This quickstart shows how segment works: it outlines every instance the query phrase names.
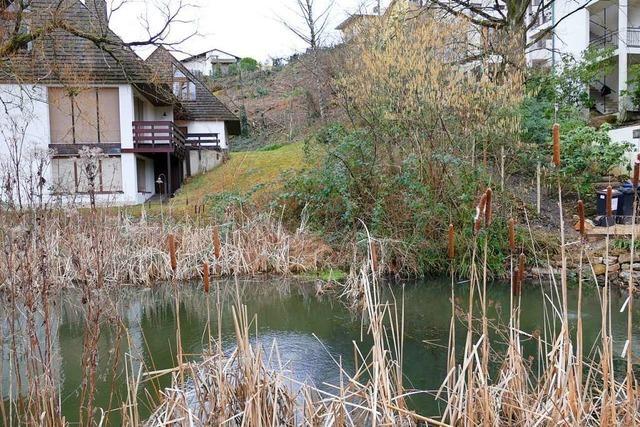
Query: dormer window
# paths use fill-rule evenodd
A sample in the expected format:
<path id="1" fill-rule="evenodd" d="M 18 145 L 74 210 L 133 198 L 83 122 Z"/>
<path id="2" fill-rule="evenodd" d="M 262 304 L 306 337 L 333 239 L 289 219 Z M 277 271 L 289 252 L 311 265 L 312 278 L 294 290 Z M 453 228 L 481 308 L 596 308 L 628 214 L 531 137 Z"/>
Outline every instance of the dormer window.
<path id="1" fill-rule="evenodd" d="M 174 73 L 173 91 L 175 96 L 179 99 L 185 101 L 194 101 L 196 98 L 196 87 L 194 83 L 189 80 L 185 74 L 180 71 L 181 70 L 176 69 Z"/>

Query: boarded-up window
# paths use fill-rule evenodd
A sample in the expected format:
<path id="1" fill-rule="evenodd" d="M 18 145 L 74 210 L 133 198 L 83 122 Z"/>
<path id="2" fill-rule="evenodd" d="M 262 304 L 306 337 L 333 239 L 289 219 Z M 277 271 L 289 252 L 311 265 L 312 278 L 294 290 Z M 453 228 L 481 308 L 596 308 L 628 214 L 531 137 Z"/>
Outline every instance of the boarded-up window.
<path id="1" fill-rule="evenodd" d="M 113 157 L 109 158 L 101 159 L 101 170 L 102 192 L 118 192 L 122 191 L 122 176 L 121 161 L 120 157 Z"/>
<path id="2" fill-rule="evenodd" d="M 53 159 L 51 163 L 52 173 L 52 192 L 58 194 L 70 194 L 76 192 L 76 186 L 75 159 L 67 159 L 61 158 L 59 159 Z"/>
<path id="3" fill-rule="evenodd" d="M 51 136 L 51 143 L 71 144 L 74 143 L 72 112 L 72 101 L 64 89 L 60 88 L 48 88 L 48 96 Z"/>
<path id="4" fill-rule="evenodd" d="M 92 88 L 72 91 L 62 88 L 48 88 L 51 134 L 51 143 L 71 144 L 119 143 L 121 138 L 120 131 L 119 102 L 119 88 Z"/>
<path id="5" fill-rule="evenodd" d="M 120 157 L 106 157 L 98 160 L 98 163 L 87 169 L 87 164 L 76 158 L 56 158 L 52 160 L 52 189 L 54 193 L 59 194 L 87 193 L 89 190 L 89 174 L 95 171 L 94 186 L 95 193 L 113 193 L 122 191 L 122 174 L 121 161 Z"/>
<path id="6" fill-rule="evenodd" d="M 75 140 L 76 143 L 82 143 L 95 144 L 99 142 L 98 135 L 98 109 L 97 94 L 95 90 L 83 90 L 79 92 L 72 97 L 73 101 L 74 114 Z"/>
<path id="7" fill-rule="evenodd" d="M 99 118 L 100 132 L 100 143 L 118 143 L 121 141 L 120 126 L 119 93 L 118 88 L 100 88 L 98 92 Z"/>

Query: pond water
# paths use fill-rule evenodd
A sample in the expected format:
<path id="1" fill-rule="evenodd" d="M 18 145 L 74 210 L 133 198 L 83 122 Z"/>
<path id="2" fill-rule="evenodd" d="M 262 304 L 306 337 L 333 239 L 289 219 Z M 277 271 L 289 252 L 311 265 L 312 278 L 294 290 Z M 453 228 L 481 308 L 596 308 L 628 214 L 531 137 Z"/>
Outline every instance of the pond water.
<path id="1" fill-rule="evenodd" d="M 349 372 L 354 365 L 354 341 L 366 353 L 369 343 L 359 317 L 332 296 L 316 296 L 315 286 L 277 280 L 243 281 L 238 288 L 242 302 L 247 305 L 249 317 L 255 316 L 252 327 L 254 340 L 258 340 L 267 350 L 276 342 L 282 362 L 296 379 L 309 382 L 320 388 L 339 383 L 338 359 Z M 133 357 L 135 371 L 143 363 L 146 370 L 159 370 L 176 366 L 176 309 L 170 286 L 163 286 L 156 289 L 146 290 L 125 289 L 110 297 L 118 311 L 117 320 L 102 323 L 98 352 L 98 380 L 96 407 L 118 407 L 126 398 L 126 381 L 121 361 L 125 352 Z M 451 312 L 449 280 L 429 280 L 392 288 L 398 302 L 404 297 L 404 361 L 405 387 L 432 392 L 438 388 L 446 374 L 447 345 Z M 52 305 L 53 331 L 54 375 L 59 382 L 63 413 L 71 423 L 78 419 L 80 392 L 82 382 L 81 359 L 84 333 L 83 307 L 80 296 L 70 293 L 63 296 Z M 196 358 L 207 345 L 204 334 L 207 317 L 206 297 L 198 285 L 181 288 L 180 319 L 183 352 Z M 541 288 L 531 287 L 523 292 L 521 329 L 530 333 L 544 328 L 545 313 Z M 16 394 L 19 387 L 10 380 L 11 365 L 10 312 L 8 304 L 0 308 L 3 332 L 2 350 L 3 360 L 2 393 L 5 401 Z M 585 292 L 583 316 L 586 352 L 597 338 L 600 327 L 600 305 L 598 292 L 593 288 Z M 221 328 L 224 348 L 232 349 L 235 341 L 231 309 L 236 294 L 234 282 L 220 282 L 223 311 Z M 612 303 L 615 353 L 620 356 L 626 337 L 626 313 L 619 313 L 626 296 L 614 293 Z M 508 311 L 510 297 L 507 285 L 495 284 L 489 288 L 490 315 L 500 323 Z M 424 415 L 439 414 L 439 406 L 430 393 L 421 393 L 412 397 L 410 405 Z M 640 311 L 634 314 L 639 321 L 634 327 L 634 354 L 640 354 Z M 213 291 L 210 297 L 212 331 L 217 331 L 215 310 L 216 296 Z M 466 285 L 456 285 L 460 305 L 464 304 L 468 289 Z M 153 404 L 142 398 L 141 415 L 147 417 Z M 536 357 L 537 353 L 535 343 L 525 342 L 525 351 Z M 572 312 L 574 319 L 577 291 L 570 290 Z M 459 322 L 458 348 L 463 348 L 464 330 Z M 118 425 L 119 414 L 115 411 L 110 415 L 109 424 Z M 118 324 L 125 325 L 128 335 L 117 337 Z M 159 379 L 157 386 L 164 387 L 170 383 L 170 377 Z M 618 369 L 624 369 L 624 361 L 618 360 Z M 389 289 L 383 292 L 384 297 L 391 297 Z M 499 346 L 496 338 L 492 345 Z"/>

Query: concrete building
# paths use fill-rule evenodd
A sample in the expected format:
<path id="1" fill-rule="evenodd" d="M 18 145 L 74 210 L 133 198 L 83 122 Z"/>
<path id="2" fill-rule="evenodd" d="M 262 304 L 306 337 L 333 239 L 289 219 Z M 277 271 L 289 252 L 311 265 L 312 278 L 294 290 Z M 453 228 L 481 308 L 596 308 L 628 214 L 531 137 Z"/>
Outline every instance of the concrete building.
<path id="1" fill-rule="evenodd" d="M 8 203 L 17 191 L 27 200 L 39 184 L 42 188 L 41 201 L 87 203 L 90 192 L 95 193 L 97 202 L 104 204 L 135 204 L 143 202 L 156 194 L 171 195 L 179 188 L 186 177 L 210 169 L 221 162 L 228 147 L 228 135 L 239 134 L 240 122 L 207 88 L 203 83 L 163 48 L 158 48 L 145 62 L 123 44 L 117 35 L 108 29 L 105 1 L 90 0 L 84 4 L 74 0 L 48 1 L 38 0 L 31 3 L 28 17 L 31 25 L 40 26 L 55 13 L 56 18 L 67 20 L 84 31 L 105 33 L 117 48 L 100 48 L 93 41 L 56 29 L 0 65 L 0 99 L 6 111 L 0 117 L 0 175 L 5 191 L 0 192 L 0 203 Z M 95 160 L 87 160 L 86 149 L 98 149 Z"/>
<path id="2" fill-rule="evenodd" d="M 630 118 L 639 114 L 640 106 L 634 105 L 625 93 L 629 90 L 629 72 L 632 65 L 640 63 L 640 2 L 625 0 L 595 0 L 586 4 L 572 0 L 557 0 L 545 7 L 544 14 L 538 14 L 538 21 L 534 22 L 528 35 L 530 41 L 545 30 L 549 33 L 531 49 L 527 55 L 528 65 L 558 68 L 562 66 L 562 57 L 568 55 L 579 60 L 587 49 L 611 48 L 614 66 L 611 72 L 602 75 L 589 89 L 589 93 L 595 104 L 593 113 L 606 116 Z M 640 148 L 640 124 L 633 120 L 627 125 L 618 127 L 610 132 L 612 140 L 620 142 L 625 141 L 635 144 L 637 152 Z M 534 11 L 540 6 L 540 0 L 534 0 L 531 6 L 531 16 L 536 15 Z"/>
<path id="3" fill-rule="evenodd" d="M 220 76 L 224 76 L 228 74 L 231 66 L 239 63 L 241 59 L 240 57 L 234 55 L 218 49 L 213 49 L 208 51 L 189 57 L 181 61 L 183 65 L 193 73 L 197 75 L 202 75 L 211 77 Z"/>

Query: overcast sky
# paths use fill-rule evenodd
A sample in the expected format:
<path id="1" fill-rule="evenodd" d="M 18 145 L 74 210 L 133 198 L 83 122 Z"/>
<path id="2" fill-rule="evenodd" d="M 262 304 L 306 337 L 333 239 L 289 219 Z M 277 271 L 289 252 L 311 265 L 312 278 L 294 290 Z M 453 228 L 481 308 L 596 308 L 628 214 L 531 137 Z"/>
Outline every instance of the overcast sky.
<path id="1" fill-rule="evenodd" d="M 285 20 L 292 24 L 301 24 L 301 20 L 296 15 L 296 0 L 182 0 L 184 2 L 189 1 L 196 6 L 183 11 L 181 17 L 189 23 L 174 26 L 170 35 L 170 41 L 180 40 L 195 30 L 199 33 L 181 45 L 178 50 L 185 53 L 196 54 L 214 48 L 224 50 L 241 57 L 249 56 L 264 62 L 272 57 L 284 57 L 305 49 L 304 43 L 285 27 L 281 21 Z M 163 20 L 157 12 L 158 5 L 164 5 L 168 1 L 174 10 L 181 0 L 130 0 L 129 4 L 113 13 L 111 24 L 112 28 L 127 41 L 144 39 L 145 33 L 143 16 L 149 16 L 148 20 L 152 25 L 160 25 Z M 328 43 L 337 40 L 339 36 L 333 28 L 349 15 L 363 8 L 372 11 L 378 0 L 335 0 L 332 8 L 328 27 L 331 31 L 327 33 Z M 331 0 L 315 0 L 319 12 L 326 8 Z M 390 0 L 381 0 L 382 6 L 386 6 Z M 141 51 L 143 57 L 149 52 Z M 176 56 L 180 56 L 180 52 L 175 52 Z"/>

